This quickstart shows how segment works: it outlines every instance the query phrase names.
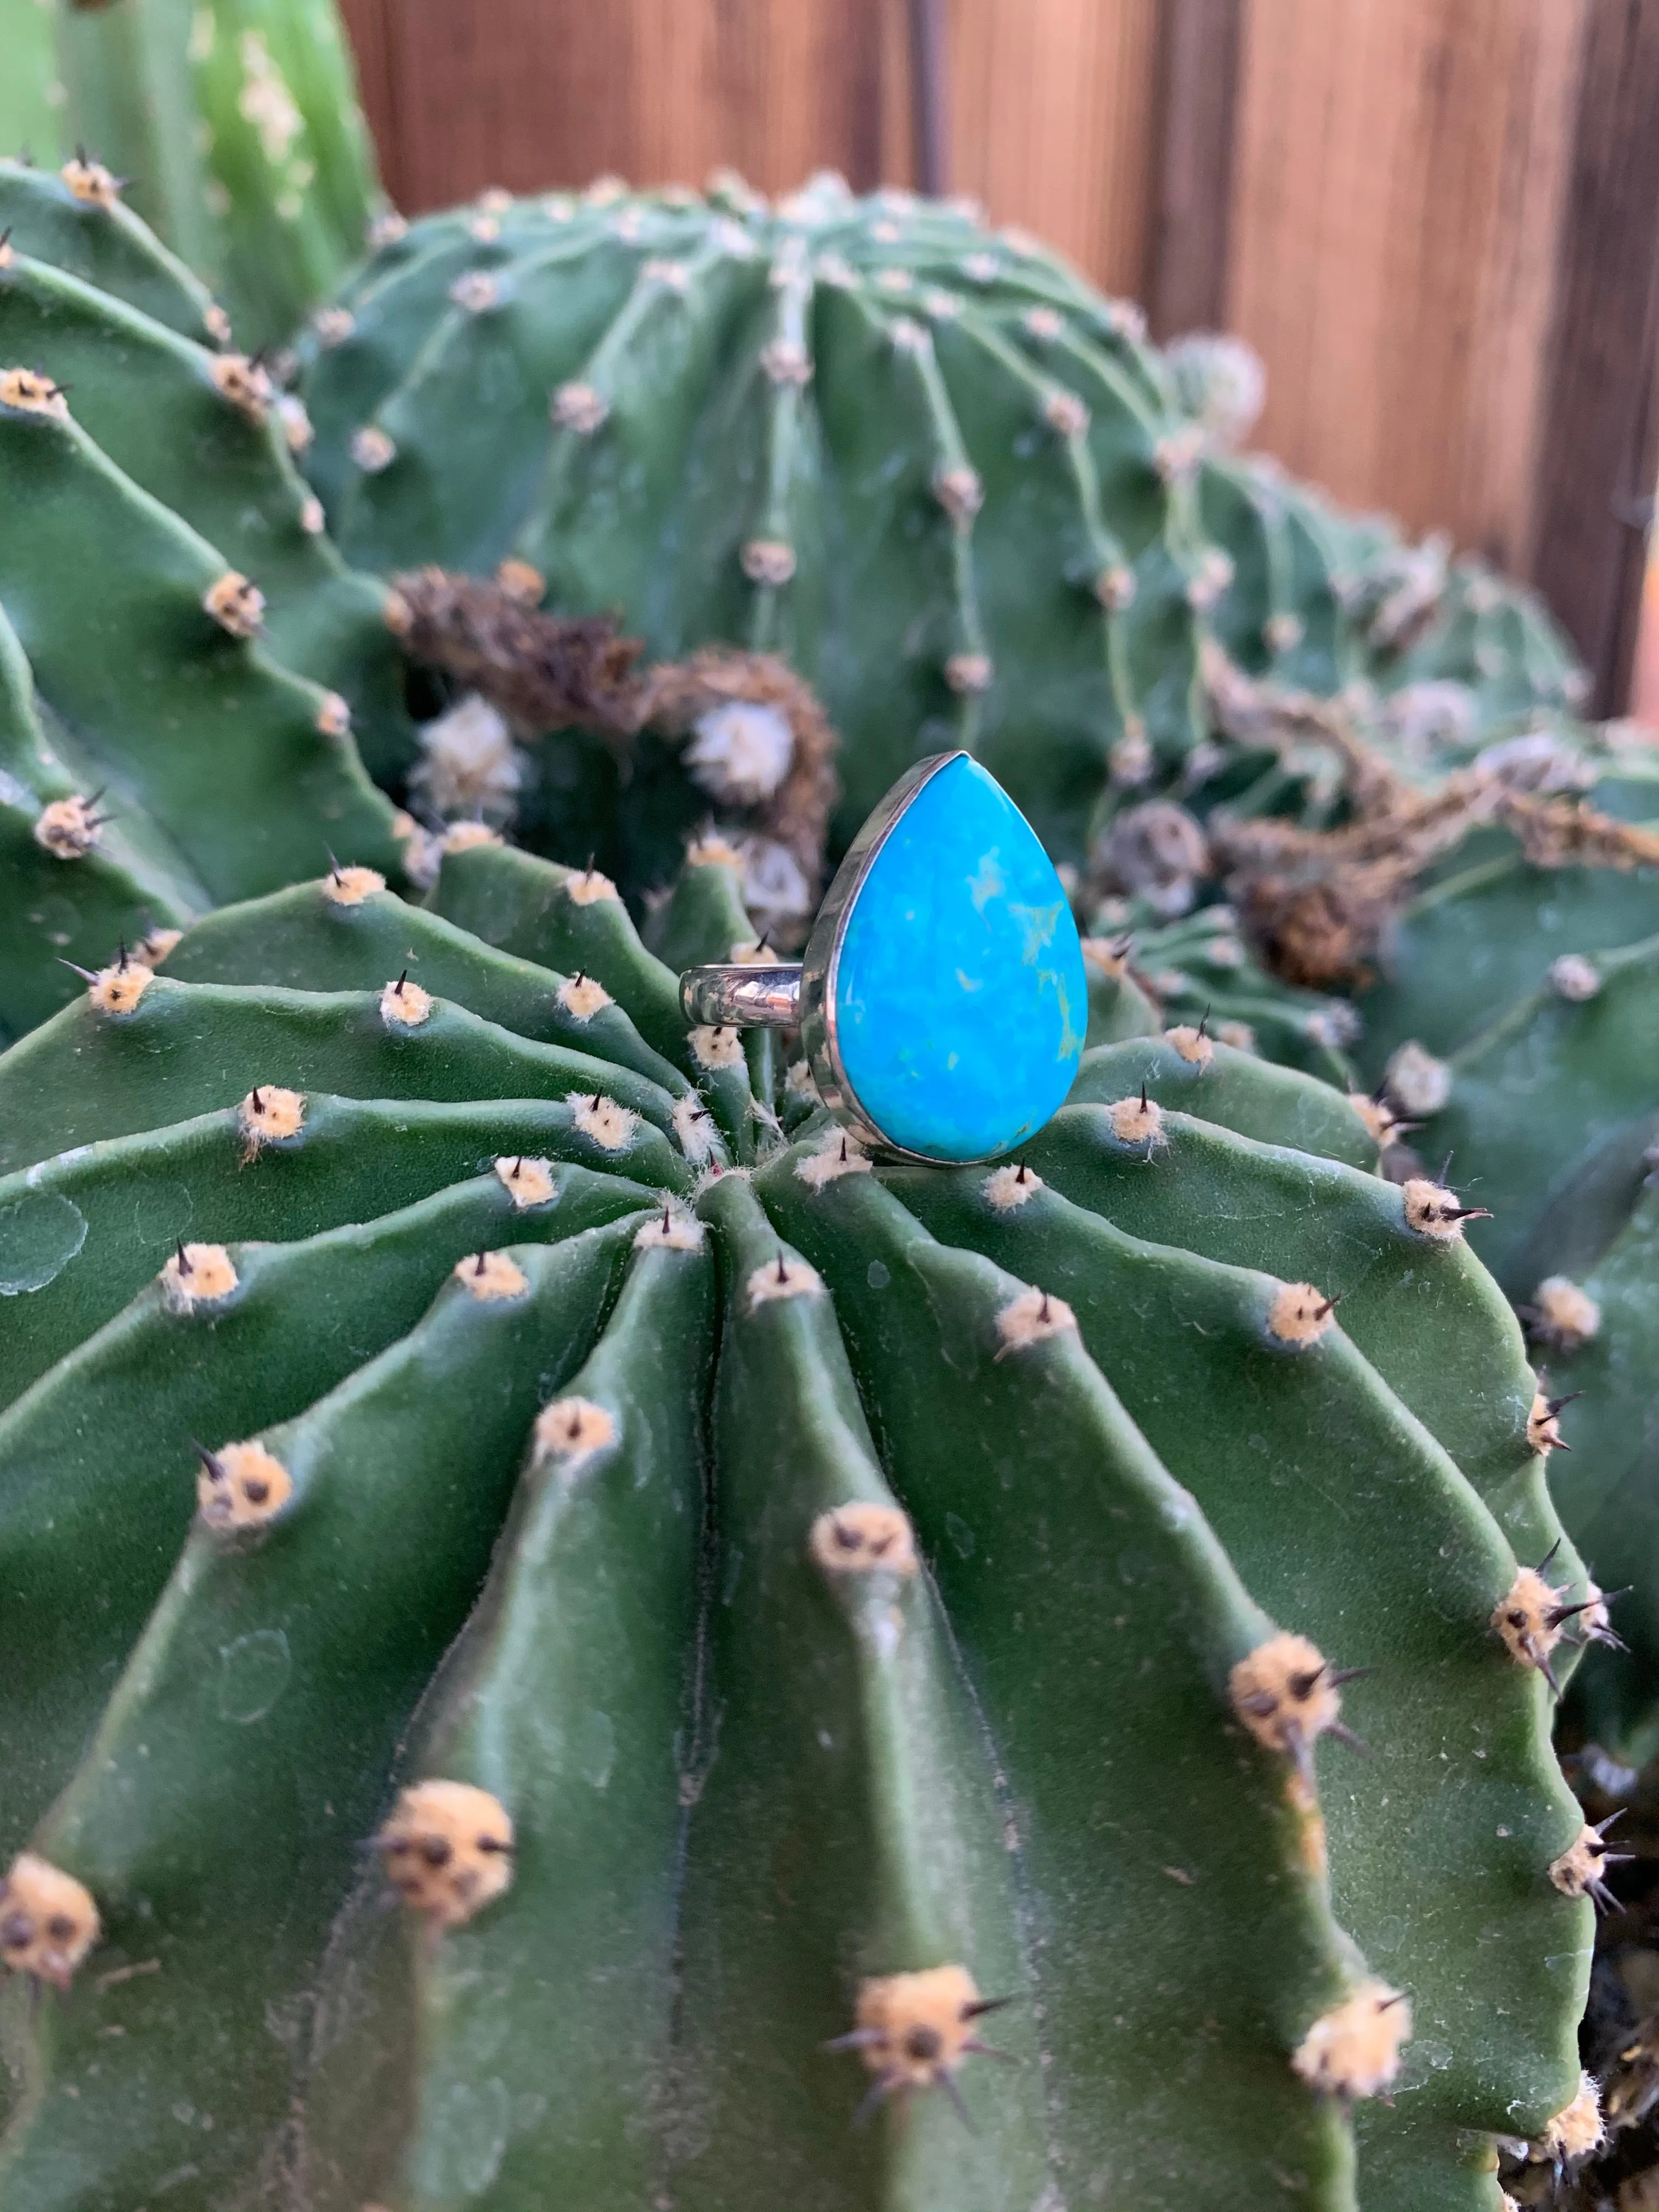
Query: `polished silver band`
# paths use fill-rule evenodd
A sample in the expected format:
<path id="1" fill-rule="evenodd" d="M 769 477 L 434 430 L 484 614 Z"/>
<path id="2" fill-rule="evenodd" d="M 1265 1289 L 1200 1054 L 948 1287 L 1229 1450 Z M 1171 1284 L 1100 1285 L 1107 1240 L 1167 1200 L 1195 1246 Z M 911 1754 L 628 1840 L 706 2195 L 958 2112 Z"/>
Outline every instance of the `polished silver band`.
<path id="1" fill-rule="evenodd" d="M 792 1029 L 799 1025 L 802 966 L 798 962 L 765 964 L 721 963 L 696 967 L 684 972 L 680 979 L 681 1006 L 688 1022 L 695 1025 Z"/>

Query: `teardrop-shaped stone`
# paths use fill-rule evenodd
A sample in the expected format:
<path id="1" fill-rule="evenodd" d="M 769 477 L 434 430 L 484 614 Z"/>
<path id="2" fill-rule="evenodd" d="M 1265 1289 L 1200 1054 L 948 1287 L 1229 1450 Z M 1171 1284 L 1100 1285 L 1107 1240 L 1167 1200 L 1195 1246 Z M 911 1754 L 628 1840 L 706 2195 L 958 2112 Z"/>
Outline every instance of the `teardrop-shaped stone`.
<path id="1" fill-rule="evenodd" d="M 846 921 L 833 981 L 836 1036 L 844 1075 L 863 1113 L 894 1146 L 940 1162 L 979 1161 L 1012 1150 L 1042 1127 L 1063 1102 L 1074 1079 L 1087 1024 L 1086 981 L 1078 934 L 1063 886 L 1033 830 L 992 775 L 964 754 L 953 759 L 925 782 L 876 852 Z"/>

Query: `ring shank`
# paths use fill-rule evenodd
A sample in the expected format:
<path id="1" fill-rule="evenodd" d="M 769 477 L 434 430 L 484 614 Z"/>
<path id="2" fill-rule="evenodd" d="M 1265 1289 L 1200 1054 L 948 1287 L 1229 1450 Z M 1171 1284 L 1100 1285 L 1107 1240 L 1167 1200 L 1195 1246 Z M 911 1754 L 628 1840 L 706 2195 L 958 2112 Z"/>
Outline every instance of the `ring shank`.
<path id="1" fill-rule="evenodd" d="M 763 964 L 721 963 L 696 967 L 684 971 L 680 979 L 681 1006 L 688 1021 L 694 1025 L 793 1029 L 799 1024 L 802 967 L 798 962 Z"/>

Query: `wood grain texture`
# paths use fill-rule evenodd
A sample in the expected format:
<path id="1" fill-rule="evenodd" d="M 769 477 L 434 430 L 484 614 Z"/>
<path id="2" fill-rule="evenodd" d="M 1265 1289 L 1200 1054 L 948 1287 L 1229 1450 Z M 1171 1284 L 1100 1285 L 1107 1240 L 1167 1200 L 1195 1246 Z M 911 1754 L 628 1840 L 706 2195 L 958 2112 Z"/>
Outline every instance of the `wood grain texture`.
<path id="1" fill-rule="evenodd" d="M 1642 607 L 1646 537 L 1659 459 L 1659 9 L 1650 0 L 1589 0 L 1541 432 L 1528 570 L 1575 637 L 1595 678 L 1595 711 L 1618 712 L 1629 695 Z"/>
<path id="2" fill-rule="evenodd" d="M 1584 0 L 1248 0 L 1241 88 L 1228 319 L 1262 354 L 1269 373 L 1261 443 L 1348 501 L 1389 507 L 1415 529 L 1441 525 L 1511 567 L 1524 562 L 1532 540 L 1534 472 L 1563 194 L 1571 159 Z"/>
<path id="3" fill-rule="evenodd" d="M 1237 133 L 1237 86 L 1243 0 L 1165 0 L 1158 66 L 1158 140 L 1146 303 L 1153 332 L 1161 338 L 1220 327 L 1226 315 Z"/>
<path id="4" fill-rule="evenodd" d="M 979 196 L 994 222 L 1018 223 L 1054 246 L 1108 289 L 1142 299 L 1146 290 L 1158 71 L 1158 0 L 955 0 L 951 10 L 952 142 L 951 169 L 955 188 Z"/>
<path id="5" fill-rule="evenodd" d="M 785 191 L 817 167 L 839 167 L 861 187 L 909 175 L 911 133 L 904 0 L 611 0 L 601 9 L 571 0 L 342 0 L 362 64 L 366 102 L 399 204 L 410 213 L 472 196 L 490 185 L 524 191 L 617 173 L 637 184 L 700 183 L 714 166 L 732 166 L 763 191 Z"/>

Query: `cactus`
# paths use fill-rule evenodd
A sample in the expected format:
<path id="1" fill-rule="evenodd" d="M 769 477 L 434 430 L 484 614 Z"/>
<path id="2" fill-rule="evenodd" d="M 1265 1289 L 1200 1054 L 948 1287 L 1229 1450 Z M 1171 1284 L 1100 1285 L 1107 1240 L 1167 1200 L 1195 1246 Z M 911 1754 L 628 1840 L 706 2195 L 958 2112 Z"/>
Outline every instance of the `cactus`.
<path id="1" fill-rule="evenodd" d="M 970 745 L 1011 790 L 1056 855 L 1079 862 L 1101 814 L 1184 766 L 1218 767 L 1208 720 L 1280 716 L 1289 693 L 1366 684 L 1419 705 L 1425 682 L 1462 696 L 1483 732 L 1575 694 L 1578 672 L 1542 613 L 1505 586 L 1403 543 L 1387 524 L 1343 520 L 1313 495 L 1230 453 L 1201 379 L 1146 346 L 1139 311 L 1103 296 L 1024 234 L 987 231 L 971 205 L 889 191 L 857 201 L 832 177 L 770 205 L 728 174 L 703 198 L 678 189 L 633 196 L 608 179 L 584 194 L 517 199 L 496 191 L 392 237 L 316 315 L 299 349 L 299 388 L 318 429 L 306 464 L 347 557 L 381 572 L 418 561 L 487 577 L 568 616 L 619 611 L 659 657 L 719 641 L 783 655 L 817 690 L 841 737 L 840 844 L 911 759 L 952 743 Z M 526 824 L 526 838 L 567 863 L 582 855 L 559 820 Z M 723 799 L 724 757 L 687 761 L 691 782 Z M 755 751 L 756 773 L 781 774 L 782 745 Z M 578 763 L 556 754 L 555 789 L 569 787 Z"/>
<path id="2" fill-rule="evenodd" d="M 1656 1374 L 1659 1372 L 1659 1249 L 1653 1175 L 1659 1158 L 1659 1073 L 1651 1045 L 1659 1016 L 1659 772 L 1644 747 L 1618 757 L 1562 822 L 1584 844 L 1589 812 L 1628 829 L 1625 867 L 1592 866 L 1497 828 L 1477 830 L 1427 872 L 1383 946 L 1379 981 L 1361 997 L 1364 1064 L 1396 1113 L 1421 1125 L 1416 1149 L 1437 1161 L 1449 1149 L 1492 1219 L 1470 1224 L 1470 1239 L 1513 1299 L 1530 1335 L 1571 1457 L 1554 1480 L 1565 1520 L 1604 1584 L 1623 1587 L 1616 1622 L 1633 1656 L 1597 1651 L 1578 1681 L 1581 1723 L 1642 1762 L 1659 1747 L 1659 1576 L 1655 1575 Z"/>
<path id="3" fill-rule="evenodd" d="M 94 967 L 155 929 L 176 929 L 208 907 L 313 875 L 323 854 L 397 869 L 393 811 L 365 775 L 350 734 L 354 719 L 368 742 L 402 719 L 401 684 L 385 586 L 347 571 L 320 534 L 321 515 L 291 464 L 304 419 L 247 356 L 214 347 L 224 326 L 212 302 L 120 204 L 106 173 L 75 161 L 58 176 L 0 164 L 0 498 L 31 524 L 0 538 L 0 1024 L 20 1035 L 77 988 L 64 961 Z"/>
<path id="4" fill-rule="evenodd" d="M 329 0 L 3 0 L 0 32 L 9 56 L 21 52 L 33 102 L 0 113 L 0 151 L 29 151 L 42 162 L 88 149 L 127 183 L 137 210 L 214 289 L 249 350 L 280 343 L 361 252 L 369 224 L 388 216 L 376 179 L 372 144 L 358 107 L 349 47 Z"/>
<path id="5" fill-rule="evenodd" d="M 611 883 L 481 838 L 453 841 L 424 912 L 356 866 L 199 919 L 160 963 L 119 958 L 0 1061 L 0 1616 L 3 2033 L 14 2073 L 0 2185 L 8 2208 L 249 2201 L 351 2207 L 989 2207 L 1089 2203 L 1497 2212 L 1495 2136 L 1545 2135 L 1575 2095 L 1590 1906 L 1566 1876 L 1583 1825 L 1549 1753 L 1549 1685 L 1570 1666 L 1584 1577 L 1547 1499 L 1521 1331 L 1435 1182 L 1380 1180 L 1371 1130 L 1335 1088 L 1180 1025 L 1090 1049 L 1073 1100 L 1019 1159 L 969 1171 L 886 1170 L 842 1135 L 772 1048 L 692 1031 Z M 729 955 L 745 925 L 730 857 L 708 852 L 658 918 L 677 955 Z"/>

